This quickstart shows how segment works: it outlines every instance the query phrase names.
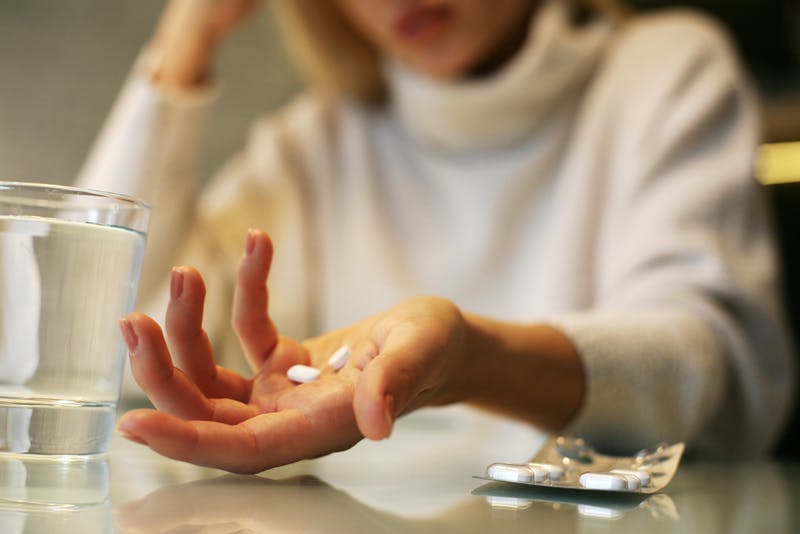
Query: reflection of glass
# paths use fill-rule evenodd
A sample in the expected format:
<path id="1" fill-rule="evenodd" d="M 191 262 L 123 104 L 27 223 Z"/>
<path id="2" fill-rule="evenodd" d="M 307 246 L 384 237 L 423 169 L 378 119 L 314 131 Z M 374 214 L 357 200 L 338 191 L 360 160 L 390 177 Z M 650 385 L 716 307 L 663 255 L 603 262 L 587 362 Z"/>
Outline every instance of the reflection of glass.
<path id="1" fill-rule="evenodd" d="M 95 454 L 107 450 L 122 373 L 124 352 L 116 320 L 132 309 L 141 261 L 149 208 L 141 202 L 117 195 L 52 186 L 0 182 L 0 452 L 26 454 Z"/>
<path id="2" fill-rule="evenodd" d="M 0 455 L 0 509 L 35 510 L 47 508 L 64 510 L 95 506 L 107 502 L 109 495 L 109 463 L 105 455 L 68 456 L 45 457 L 38 455 L 18 456 Z"/>
<path id="3" fill-rule="evenodd" d="M 106 503 L 94 507 L 71 511 L 67 513 L 49 510 L 33 511 L 11 511 L 0 509 L 0 532 L 7 534 L 70 534 L 74 533 L 87 534 L 106 534 L 114 532 L 113 528 L 110 505 Z"/>

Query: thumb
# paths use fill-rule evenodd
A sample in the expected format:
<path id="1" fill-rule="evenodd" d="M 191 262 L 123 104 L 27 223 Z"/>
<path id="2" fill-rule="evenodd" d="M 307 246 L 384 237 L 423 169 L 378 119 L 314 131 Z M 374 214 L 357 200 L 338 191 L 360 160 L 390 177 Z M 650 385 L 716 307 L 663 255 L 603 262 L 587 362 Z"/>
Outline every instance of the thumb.
<path id="1" fill-rule="evenodd" d="M 429 372 L 428 358 L 424 356 L 422 351 L 417 351 L 406 345 L 393 347 L 388 346 L 366 365 L 356 385 L 354 394 L 353 407 L 358 428 L 365 437 L 375 440 L 387 438 L 391 433 L 395 419 L 400 415 L 420 406 L 420 393 L 434 389 L 436 381 L 431 378 L 435 374 Z"/>

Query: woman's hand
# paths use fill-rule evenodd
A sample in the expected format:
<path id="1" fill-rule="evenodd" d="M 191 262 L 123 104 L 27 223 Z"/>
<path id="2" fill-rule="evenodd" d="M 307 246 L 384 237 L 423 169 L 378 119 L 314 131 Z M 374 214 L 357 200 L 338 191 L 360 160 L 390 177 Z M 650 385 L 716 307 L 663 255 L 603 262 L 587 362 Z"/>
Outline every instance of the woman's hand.
<path id="1" fill-rule="evenodd" d="M 257 4 L 257 0 L 171 0 L 164 9 L 149 47 L 152 75 L 157 82 L 167 86 L 188 87 L 201 83 L 206 79 L 212 55 L 218 46 L 231 32 L 237 26 L 251 14 Z"/>
<path id="2" fill-rule="evenodd" d="M 421 406 L 461 400 L 466 380 L 460 370 L 466 324 L 457 308 L 442 298 L 414 298 L 384 313 L 347 328 L 302 343 L 279 336 L 269 316 L 266 283 L 273 247 L 265 233 L 251 230 L 238 275 L 232 322 L 256 375 L 249 380 L 215 364 L 209 340 L 201 326 L 205 288 L 198 272 L 188 267 L 173 270 L 171 298 L 165 321 L 169 346 L 156 322 L 142 314 L 131 314 L 122 320 L 122 330 L 129 349 L 133 376 L 159 410 L 135 410 L 120 419 L 119 430 L 125 437 L 145 444 L 168 457 L 237 472 L 255 473 L 264 469 L 349 448 L 365 436 L 376 440 L 389 436 L 395 417 Z M 298 385 L 286 378 L 287 369 L 296 363 L 318 366 L 323 372 L 317 381 Z M 352 357 L 340 371 L 325 366 L 330 354 L 343 345 L 349 345 Z"/>

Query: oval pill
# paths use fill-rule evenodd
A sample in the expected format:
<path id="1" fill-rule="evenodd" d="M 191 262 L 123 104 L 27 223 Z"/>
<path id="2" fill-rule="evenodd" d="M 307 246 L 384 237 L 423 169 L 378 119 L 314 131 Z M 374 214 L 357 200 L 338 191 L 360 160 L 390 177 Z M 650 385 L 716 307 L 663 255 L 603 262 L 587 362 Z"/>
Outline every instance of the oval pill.
<path id="1" fill-rule="evenodd" d="M 533 470 L 526 465 L 499 463 L 493 463 L 487 469 L 487 475 L 490 479 L 498 481 L 530 483 L 534 478 Z"/>
<path id="2" fill-rule="evenodd" d="M 641 487 L 641 481 L 637 476 L 629 474 L 620 474 L 625 478 L 627 490 L 630 491 L 638 491 Z"/>
<path id="3" fill-rule="evenodd" d="M 533 474 L 533 481 L 537 483 L 547 481 L 549 478 L 549 474 L 548 470 L 542 467 L 533 467 L 529 466 Z"/>
<path id="4" fill-rule="evenodd" d="M 629 469 L 614 469 L 609 472 L 618 474 L 629 475 L 634 476 L 638 478 L 642 487 L 645 487 L 649 485 L 651 480 L 651 476 L 649 472 L 643 470 Z"/>
<path id="5" fill-rule="evenodd" d="M 349 359 L 351 355 L 348 346 L 345 345 L 336 350 L 330 357 L 328 361 L 328 365 L 335 370 L 341 369 L 346 363 Z"/>
<path id="6" fill-rule="evenodd" d="M 555 481 L 559 480 L 563 477 L 564 473 L 564 469 L 560 466 L 554 464 L 532 463 L 527 464 L 533 468 L 537 468 L 544 469 L 547 473 L 549 479 Z"/>
<path id="7" fill-rule="evenodd" d="M 580 475 L 579 480 L 580 485 L 587 489 L 614 491 L 626 491 L 628 486 L 627 482 L 623 475 L 607 473 L 597 473 L 587 472 Z"/>
<path id="8" fill-rule="evenodd" d="M 307 383 L 316 380 L 320 374 L 320 370 L 316 368 L 300 364 L 295 364 L 287 370 L 287 376 L 291 381 L 299 383 Z"/>

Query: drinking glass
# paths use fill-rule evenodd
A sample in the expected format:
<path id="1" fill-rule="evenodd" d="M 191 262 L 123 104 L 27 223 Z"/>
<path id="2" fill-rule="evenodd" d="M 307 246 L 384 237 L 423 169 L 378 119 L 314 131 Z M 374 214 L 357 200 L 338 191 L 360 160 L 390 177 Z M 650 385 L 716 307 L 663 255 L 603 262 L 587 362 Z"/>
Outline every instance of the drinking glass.
<path id="1" fill-rule="evenodd" d="M 0 455 L 30 456 L 87 455 L 105 453 L 111 436 L 124 366 L 124 346 L 118 326 L 119 318 L 132 310 L 142 261 L 149 210 L 147 203 L 123 195 L 61 186 L 0 181 Z"/>

